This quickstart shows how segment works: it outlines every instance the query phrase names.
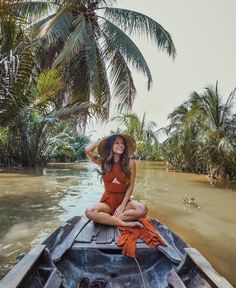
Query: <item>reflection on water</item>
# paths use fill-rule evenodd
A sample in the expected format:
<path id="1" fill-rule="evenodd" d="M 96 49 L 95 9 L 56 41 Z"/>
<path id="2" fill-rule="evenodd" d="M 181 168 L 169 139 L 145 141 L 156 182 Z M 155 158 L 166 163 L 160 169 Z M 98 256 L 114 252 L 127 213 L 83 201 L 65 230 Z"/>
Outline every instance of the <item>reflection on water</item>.
<path id="1" fill-rule="evenodd" d="M 236 215 L 235 211 L 236 205 L 236 191 L 210 186 L 207 181 L 206 176 L 192 174 L 168 172 L 159 162 L 137 161 L 137 176 L 134 194 L 134 199 L 145 202 L 148 206 L 150 216 L 157 218 L 171 228 L 191 245 L 197 248 L 213 265 L 223 275 L 234 285 L 236 285 Z M 22 252 L 26 252 L 34 245 L 40 242 L 60 224 L 75 215 L 83 214 L 86 207 L 98 202 L 101 196 L 103 189 L 100 179 L 92 163 L 86 162 L 74 165 L 49 166 L 43 169 L 30 171 L 26 170 L 0 171 L 0 278 L 15 261 L 16 256 Z M 200 208 L 186 206 L 182 202 L 185 195 L 189 198 L 194 197 Z"/>

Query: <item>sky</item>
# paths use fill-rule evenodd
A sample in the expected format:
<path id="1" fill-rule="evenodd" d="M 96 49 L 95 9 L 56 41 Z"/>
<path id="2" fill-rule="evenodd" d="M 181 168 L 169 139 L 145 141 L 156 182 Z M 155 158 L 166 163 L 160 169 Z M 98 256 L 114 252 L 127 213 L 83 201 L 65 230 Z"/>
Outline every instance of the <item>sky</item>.
<path id="1" fill-rule="evenodd" d="M 142 74 L 133 73 L 135 83 L 137 90 L 137 95 L 133 107 L 133 112 L 138 114 L 141 118 L 145 111 L 147 121 L 155 121 L 158 127 L 166 127 L 169 123 L 167 117 L 173 110 L 187 100 L 192 91 L 196 91 L 199 93 L 203 92 L 206 86 L 214 85 L 218 79 L 218 87 L 223 99 L 226 100 L 230 93 L 236 86 L 236 19 L 235 15 L 236 7 L 236 0 L 148 0 L 144 1 L 138 0 L 117 0 L 117 6 L 142 13 L 152 18 L 164 27 L 171 35 L 177 50 L 177 55 L 174 61 L 165 53 L 160 51 L 144 37 L 137 39 L 132 38 L 135 42 L 143 54 L 150 68 L 153 78 L 153 84 L 151 90 L 147 91 L 146 79 Z M 116 129 L 120 124 L 115 122 L 111 122 L 105 125 L 89 127 L 98 131 L 94 136 L 94 138 L 104 136 L 112 129 Z"/>

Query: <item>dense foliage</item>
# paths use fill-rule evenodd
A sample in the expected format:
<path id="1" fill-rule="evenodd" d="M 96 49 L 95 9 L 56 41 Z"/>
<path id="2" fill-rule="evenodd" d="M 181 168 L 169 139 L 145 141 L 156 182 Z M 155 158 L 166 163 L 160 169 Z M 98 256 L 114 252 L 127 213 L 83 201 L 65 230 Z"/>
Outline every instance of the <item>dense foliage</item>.
<path id="1" fill-rule="evenodd" d="M 188 171 L 200 173 L 206 173 L 212 178 L 217 178 L 224 177 L 236 182 L 236 116 L 233 112 L 233 106 L 235 98 L 236 90 L 232 91 L 224 104 L 218 90 L 218 82 L 215 87 L 207 87 L 202 94 L 194 92 L 190 95 L 189 100 L 184 103 L 175 109 L 169 116 L 171 123 L 169 129 L 168 139 L 163 143 L 163 153 L 168 162 L 176 169 L 183 171 Z"/>
<path id="2" fill-rule="evenodd" d="M 155 160 L 161 160 L 160 149 L 160 145 L 157 138 L 158 134 L 157 124 L 152 121 L 147 122 L 145 116 L 145 112 L 141 120 L 137 115 L 133 113 L 131 114 L 124 114 L 113 118 L 119 121 L 123 124 L 124 128 L 119 128 L 113 133 L 122 133 L 127 134 L 131 136 L 135 139 L 137 144 L 136 149 L 135 157 L 138 159 Z"/>
<path id="3" fill-rule="evenodd" d="M 108 119 L 111 101 L 116 101 L 119 111 L 130 110 L 133 104 L 136 91 L 131 71 L 131 67 L 144 75 L 147 79 L 148 90 L 152 82 L 151 72 L 141 52 L 128 35 L 139 34 L 151 40 L 157 48 L 174 57 L 176 52 L 170 34 L 158 23 L 152 19 L 140 13 L 112 6 L 114 1 L 103 1 L 77 0 L 73 1 L 61 0 L 44 1 L 6 0 L 0 2 L 0 145 L 0 165 L 15 165 L 32 166 L 43 165 L 50 157 L 46 154 L 53 151 L 54 157 L 75 159 L 80 148 L 77 139 L 74 143 L 71 135 L 62 131 L 57 135 L 53 134 L 55 123 L 75 116 L 77 130 L 84 132 L 87 123 L 92 116 L 102 120 Z"/>
<path id="4" fill-rule="evenodd" d="M 52 161 L 61 162 L 74 161 L 85 157 L 85 153 L 84 150 L 85 146 L 89 143 L 89 137 L 81 134 L 77 132 L 76 125 L 76 119 L 73 121 L 60 121 L 59 123 L 55 124 L 51 133 L 47 147 L 44 151 L 44 155 L 45 159 Z"/>

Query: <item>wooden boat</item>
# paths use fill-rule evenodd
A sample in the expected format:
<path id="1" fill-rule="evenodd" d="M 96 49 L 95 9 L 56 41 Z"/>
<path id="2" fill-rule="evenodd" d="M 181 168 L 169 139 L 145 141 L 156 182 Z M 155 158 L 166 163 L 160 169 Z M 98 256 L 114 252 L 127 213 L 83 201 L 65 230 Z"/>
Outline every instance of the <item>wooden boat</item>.
<path id="1" fill-rule="evenodd" d="M 116 246 L 116 242 L 119 236 L 119 232 L 115 227 L 96 224 L 84 217 L 75 216 L 60 227 L 40 245 L 37 246 L 22 259 L 0 282 L 0 288 L 78 288 L 80 281 L 86 277 L 93 283 L 90 287 L 97 287 L 116 288 L 120 287 L 137 288 L 182 288 L 186 287 L 191 288 L 207 288 L 211 287 L 218 288 L 233 288 L 228 281 L 217 273 L 211 265 L 196 249 L 192 248 L 188 245 L 167 227 L 156 220 L 151 220 L 161 236 L 168 243 L 167 247 L 159 246 L 154 249 L 149 248 L 145 243 L 138 239 L 137 244 L 138 253 L 135 259 L 121 255 L 121 248 Z M 105 286 L 95 280 L 99 278 L 106 280 Z"/>

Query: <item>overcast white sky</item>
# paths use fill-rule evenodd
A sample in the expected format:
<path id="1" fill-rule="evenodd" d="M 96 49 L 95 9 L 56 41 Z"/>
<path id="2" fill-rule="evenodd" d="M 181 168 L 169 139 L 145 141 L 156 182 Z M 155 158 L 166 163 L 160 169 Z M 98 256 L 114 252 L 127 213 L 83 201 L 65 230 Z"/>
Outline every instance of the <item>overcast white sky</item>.
<path id="1" fill-rule="evenodd" d="M 236 7 L 236 0 L 148 0 L 144 1 L 138 0 L 118 0 L 117 2 L 120 7 L 140 12 L 149 16 L 159 23 L 171 34 L 177 50 L 177 56 L 174 61 L 164 53 L 159 51 L 144 38 L 134 40 L 144 55 L 151 70 L 153 78 L 153 85 L 151 91 L 147 91 L 146 86 L 146 79 L 141 75 L 134 74 L 135 83 L 137 88 L 137 96 L 132 110 L 141 117 L 145 111 L 148 120 L 155 121 L 160 128 L 169 124 L 167 118 L 168 114 L 172 112 L 174 108 L 183 103 L 188 97 L 192 91 L 202 92 L 205 87 L 219 81 L 219 90 L 225 100 L 231 91 L 236 87 L 236 19 L 235 15 Z M 108 134 L 110 128 L 116 128 L 116 124 L 114 123 L 109 125 L 95 128 L 100 130 L 100 135 Z"/>

